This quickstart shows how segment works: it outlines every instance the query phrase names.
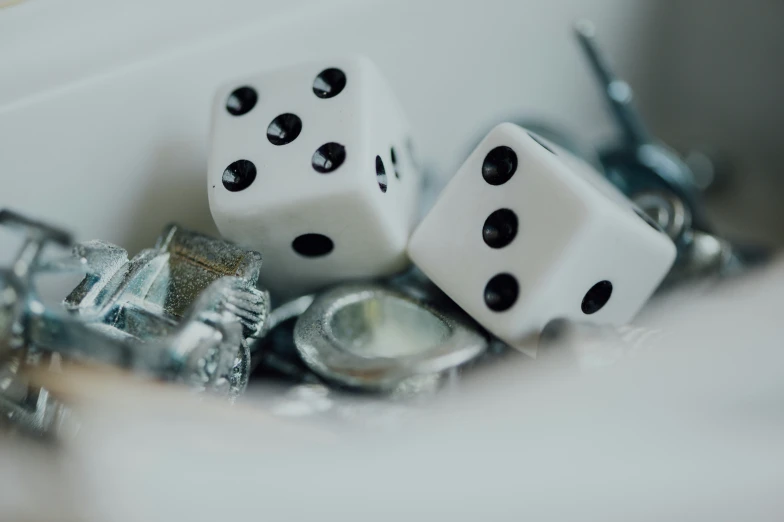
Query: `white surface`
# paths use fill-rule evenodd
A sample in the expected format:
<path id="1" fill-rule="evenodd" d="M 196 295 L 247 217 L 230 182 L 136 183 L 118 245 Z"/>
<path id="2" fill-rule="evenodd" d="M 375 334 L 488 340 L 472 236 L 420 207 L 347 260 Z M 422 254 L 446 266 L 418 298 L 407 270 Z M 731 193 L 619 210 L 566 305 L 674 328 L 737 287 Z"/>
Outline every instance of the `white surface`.
<path id="1" fill-rule="evenodd" d="M 772 0 L 739 3 L 732 0 L 563 0 L 557 1 L 341 0 L 276 2 L 271 0 L 137 0 L 132 2 L 28 0 L 0 11 L 0 202 L 70 226 L 84 239 L 102 238 L 120 244 L 133 253 L 151 244 L 165 223 L 173 220 L 205 232 L 214 232 L 203 187 L 208 147 L 209 107 L 216 88 L 230 79 L 317 55 L 362 52 L 378 63 L 411 118 L 421 157 L 443 174 L 454 172 L 481 136 L 495 124 L 516 115 L 548 119 L 595 143 L 614 133 L 600 95 L 568 28 L 574 20 L 586 16 L 596 21 L 601 43 L 619 72 L 631 82 L 644 115 L 663 138 L 678 146 L 708 145 L 726 153 L 737 169 L 739 182 L 714 201 L 721 227 L 742 236 L 784 244 L 784 224 L 779 203 L 784 177 L 779 176 L 779 146 L 784 118 L 784 71 L 775 60 L 784 53 L 784 33 L 780 29 L 784 3 Z"/>
<path id="2" fill-rule="evenodd" d="M 4 520 L 129 521 L 302 520 L 392 521 L 411 520 L 554 520 L 735 522 L 742 520 L 781 522 L 784 512 L 781 485 L 784 481 L 784 424 L 780 404 L 784 394 L 782 337 L 784 333 L 777 306 L 784 289 L 784 259 L 761 273 L 711 289 L 697 298 L 691 288 L 648 314 L 645 323 L 663 328 L 663 334 L 638 347 L 614 366 L 580 376 L 555 368 L 553 374 L 524 362 L 486 369 L 440 400 L 396 417 L 398 422 L 357 431 L 346 429 L 371 412 L 359 405 L 346 409 L 344 429 L 309 421 L 307 408 L 297 420 L 273 419 L 257 405 L 269 400 L 265 389 L 254 390 L 234 408 L 198 402 L 169 388 L 118 382 L 113 390 L 85 375 L 73 376 L 74 396 L 85 396 L 83 435 L 56 457 L 38 447 L 22 447 L 0 439 L 0 510 Z M 322 410 L 339 409 L 328 398 L 312 406 Z"/>
<path id="3" fill-rule="evenodd" d="M 607 47 L 615 52 L 616 62 L 629 70 L 646 46 L 647 20 L 655 4 L 643 1 L 603 0 L 588 5 L 580 0 L 569 0 L 552 7 L 542 2 L 495 0 L 481 2 L 413 1 L 280 2 L 239 0 L 194 3 L 181 0 L 125 2 L 118 6 L 95 0 L 77 0 L 64 4 L 50 0 L 31 0 L 0 11 L 0 177 L 3 181 L 0 203 L 70 226 L 81 239 L 103 238 L 127 248 L 131 254 L 151 244 L 167 221 L 215 234 L 205 192 L 210 106 L 217 87 L 234 78 L 317 56 L 361 52 L 376 61 L 411 120 L 420 155 L 442 172 L 454 172 L 486 129 L 513 114 L 540 115 L 593 134 L 609 128 L 603 108 L 568 28 L 572 20 L 586 14 L 596 19 Z"/>
<path id="4" fill-rule="evenodd" d="M 478 322 L 509 344 L 535 356 L 535 337 L 549 320 L 561 318 L 598 324 L 624 324 L 632 320 L 664 278 L 676 257 L 675 247 L 668 237 L 652 228 L 633 212 L 629 202 L 617 196 L 613 187 L 586 165 L 576 169 L 577 160 L 561 149 L 553 148 L 555 155 L 537 143 L 522 127 L 503 123 L 491 131 L 450 181 L 433 208 L 413 234 L 409 246 L 410 257 L 420 269 Z M 518 231 L 511 243 L 501 248 L 490 248 L 482 238 L 484 220 L 497 209 L 511 209 L 518 217 Z M 514 276 L 519 285 L 519 296 L 511 308 L 500 312 L 490 310 L 483 299 L 486 284 L 496 275 L 505 273 Z M 517 156 L 517 169 L 506 183 L 494 186 L 483 180 L 483 164 L 489 152 L 501 146 L 511 148 Z M 582 313 L 581 304 L 587 291 L 599 281 L 609 281 L 613 284 L 611 297 L 604 307 L 591 315 Z"/>
<path id="5" fill-rule="evenodd" d="M 390 275 L 407 266 L 406 246 L 419 209 L 420 177 L 409 158 L 406 145 L 411 130 L 399 103 L 374 64 L 362 57 L 346 58 L 335 57 L 237 80 L 220 89 L 214 100 L 212 138 L 207 187 L 211 213 L 222 235 L 239 244 L 262 252 L 263 264 L 260 282 L 276 296 L 294 297 L 340 281 Z M 274 118 L 283 113 L 296 114 L 302 120 L 302 130 L 297 138 L 285 145 L 273 145 L 267 138 L 267 128 Z M 235 192 L 227 191 L 222 182 L 223 171 L 240 158 L 253 162 L 257 170 L 256 178 L 247 189 Z M 345 146 L 345 162 L 332 172 L 320 173 L 312 169 L 311 160 L 317 149 L 331 141 Z M 322 99 L 313 94 L 313 81 L 326 68 L 338 68 L 346 74 L 346 87 L 335 97 Z M 306 258 L 293 250 L 292 241 L 303 234 L 321 234 L 331 239 L 335 247 L 327 255 Z M 234 89 L 245 85 L 254 87 L 260 96 L 256 106 L 246 114 L 234 117 L 225 108 L 226 100 Z M 381 156 L 387 176 L 387 191 L 382 193 L 376 176 L 376 156 Z M 395 147 L 400 164 L 400 178 L 396 177 L 390 155 L 390 147 Z"/>

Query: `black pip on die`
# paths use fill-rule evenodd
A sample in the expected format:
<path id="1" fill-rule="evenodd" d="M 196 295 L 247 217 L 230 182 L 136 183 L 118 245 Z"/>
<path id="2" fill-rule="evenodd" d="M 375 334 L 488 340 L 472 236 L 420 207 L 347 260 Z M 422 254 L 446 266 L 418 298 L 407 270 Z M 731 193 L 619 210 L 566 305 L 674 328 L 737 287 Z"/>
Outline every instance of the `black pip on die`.
<path id="1" fill-rule="evenodd" d="M 265 262 L 259 282 L 279 297 L 301 294 L 338 281 L 373 277 L 395 273 L 407 265 L 406 244 L 415 225 L 420 178 L 411 158 L 409 125 L 393 93 L 373 63 L 360 56 L 325 62 L 305 64 L 244 79 L 219 90 L 214 103 L 208 185 L 211 213 L 223 237 L 262 252 Z"/>
<path id="2" fill-rule="evenodd" d="M 506 122 L 493 129 L 456 173 L 411 239 L 408 251 L 414 263 L 477 321 L 507 343 L 535 357 L 535 337 L 551 319 L 562 318 L 601 324 L 621 324 L 629 322 L 653 293 L 675 260 L 676 246 L 603 177 L 584 162 L 518 126 Z"/>

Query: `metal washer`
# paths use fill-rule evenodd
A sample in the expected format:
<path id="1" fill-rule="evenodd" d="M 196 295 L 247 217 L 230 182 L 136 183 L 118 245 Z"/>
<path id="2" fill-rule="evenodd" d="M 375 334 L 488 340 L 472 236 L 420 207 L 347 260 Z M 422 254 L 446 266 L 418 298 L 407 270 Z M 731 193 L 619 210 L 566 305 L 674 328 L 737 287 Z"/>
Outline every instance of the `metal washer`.
<path id="1" fill-rule="evenodd" d="M 487 339 L 462 320 L 423 303 L 402 292 L 376 284 L 352 284 L 333 289 L 319 296 L 299 319 L 294 330 L 294 340 L 301 357 L 312 370 L 325 378 L 349 387 L 378 391 L 389 391 L 397 388 L 408 380 L 430 374 L 437 374 L 465 363 L 482 354 L 487 349 Z M 396 335 L 400 338 L 396 341 L 390 339 Z"/>

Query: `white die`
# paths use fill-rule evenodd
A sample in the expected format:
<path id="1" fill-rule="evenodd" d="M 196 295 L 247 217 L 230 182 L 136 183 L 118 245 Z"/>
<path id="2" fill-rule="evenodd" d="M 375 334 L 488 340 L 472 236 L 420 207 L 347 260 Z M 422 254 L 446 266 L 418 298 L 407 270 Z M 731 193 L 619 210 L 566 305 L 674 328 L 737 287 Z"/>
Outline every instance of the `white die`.
<path id="1" fill-rule="evenodd" d="M 236 81 L 217 92 L 214 104 L 208 186 L 211 214 L 222 235 L 233 242 L 262 252 L 264 262 L 259 282 L 280 297 L 308 292 L 337 281 L 386 275 L 404 269 L 408 262 L 406 247 L 417 214 L 420 178 L 412 160 L 409 127 L 399 103 L 373 63 L 361 56 L 301 65 Z"/>
<path id="2" fill-rule="evenodd" d="M 480 324 L 509 344 L 535 357 L 537 335 L 550 319 L 561 318 L 604 324 L 623 324 L 631 320 L 655 290 L 675 260 L 675 244 L 596 171 L 582 161 L 514 124 L 504 123 L 493 129 L 456 173 L 428 215 L 414 233 L 408 246 L 411 260 Z"/>

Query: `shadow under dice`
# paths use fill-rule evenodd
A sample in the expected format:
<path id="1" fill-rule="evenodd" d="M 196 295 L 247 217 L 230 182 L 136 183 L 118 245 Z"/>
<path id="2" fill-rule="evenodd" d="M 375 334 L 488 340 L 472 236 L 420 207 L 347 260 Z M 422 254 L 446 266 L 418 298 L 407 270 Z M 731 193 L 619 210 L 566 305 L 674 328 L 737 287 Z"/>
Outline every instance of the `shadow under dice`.
<path id="1" fill-rule="evenodd" d="M 221 234 L 234 242 L 261 251 L 264 259 L 260 283 L 280 298 L 301 294 L 340 281 L 393 274 L 407 266 L 406 244 L 413 229 L 418 208 L 419 174 L 412 160 L 409 126 L 395 97 L 372 62 L 361 56 L 325 62 L 305 64 L 241 80 L 219 91 L 214 102 L 208 190 L 212 215 Z"/>
<path id="2" fill-rule="evenodd" d="M 672 241 L 594 169 L 567 152 L 514 124 L 500 124 L 483 140 L 451 180 L 428 215 L 414 233 L 409 244 L 409 254 L 416 265 L 483 326 L 509 344 L 535 357 L 536 337 L 549 320 L 561 318 L 601 324 L 624 324 L 633 318 L 658 286 L 675 259 L 676 251 Z"/>

